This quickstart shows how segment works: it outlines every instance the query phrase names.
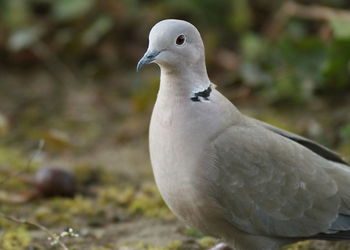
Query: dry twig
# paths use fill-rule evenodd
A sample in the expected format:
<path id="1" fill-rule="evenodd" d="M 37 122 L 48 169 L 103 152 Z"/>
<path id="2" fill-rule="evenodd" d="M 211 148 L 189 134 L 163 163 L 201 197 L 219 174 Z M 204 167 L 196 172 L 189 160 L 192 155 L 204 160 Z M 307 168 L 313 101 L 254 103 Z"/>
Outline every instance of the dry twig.
<path id="1" fill-rule="evenodd" d="M 0 212 L 0 217 L 2 217 L 8 220 L 19 224 L 23 224 L 35 227 L 39 229 L 44 232 L 52 239 L 64 250 L 69 250 L 67 246 L 61 241 L 60 242 L 60 237 L 53 233 L 48 229 L 44 226 L 40 224 L 24 219 L 20 219 L 13 216 L 7 215 L 3 213 Z"/>

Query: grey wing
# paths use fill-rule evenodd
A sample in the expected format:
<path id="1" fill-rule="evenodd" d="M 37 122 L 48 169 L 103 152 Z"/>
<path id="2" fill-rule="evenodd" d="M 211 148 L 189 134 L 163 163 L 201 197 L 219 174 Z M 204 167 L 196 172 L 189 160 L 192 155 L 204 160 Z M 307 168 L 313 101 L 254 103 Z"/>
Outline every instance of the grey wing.
<path id="1" fill-rule="evenodd" d="M 327 148 L 309 139 L 281 129 L 273 126 L 269 124 L 263 122 L 252 118 L 249 118 L 250 120 L 259 125 L 260 125 L 269 130 L 296 142 L 300 144 L 326 159 L 336 162 L 349 166 L 349 163 L 345 162 L 338 154 Z"/>
<path id="2" fill-rule="evenodd" d="M 350 230 L 350 220 L 344 220 L 338 216 L 342 203 L 338 190 L 337 183 L 325 169 L 334 167 L 330 162 L 296 143 L 258 126 L 232 126 L 218 135 L 212 143 L 216 158 L 214 183 L 216 190 L 213 194 L 218 203 L 225 210 L 225 219 L 241 230 L 248 233 L 268 236 L 283 237 L 308 237 L 324 233 L 335 233 L 339 230 Z"/>

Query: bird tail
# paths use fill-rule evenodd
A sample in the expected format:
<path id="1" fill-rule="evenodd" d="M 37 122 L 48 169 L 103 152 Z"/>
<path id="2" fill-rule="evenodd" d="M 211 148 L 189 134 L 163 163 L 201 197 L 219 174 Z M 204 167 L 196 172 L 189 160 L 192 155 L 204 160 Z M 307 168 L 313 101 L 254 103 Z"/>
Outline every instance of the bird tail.
<path id="1" fill-rule="evenodd" d="M 312 239 L 325 240 L 332 241 L 349 240 L 350 240 L 350 230 L 346 231 L 340 231 L 336 233 L 332 234 L 325 233 L 321 233 L 311 237 L 309 238 Z"/>

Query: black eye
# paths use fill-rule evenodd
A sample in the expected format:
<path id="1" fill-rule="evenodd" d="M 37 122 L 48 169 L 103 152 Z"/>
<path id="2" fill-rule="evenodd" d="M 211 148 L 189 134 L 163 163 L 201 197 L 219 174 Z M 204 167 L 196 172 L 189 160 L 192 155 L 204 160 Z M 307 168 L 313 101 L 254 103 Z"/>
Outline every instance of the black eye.
<path id="1" fill-rule="evenodd" d="M 183 35 L 179 35 L 176 40 L 176 45 L 180 45 L 184 44 L 185 40 L 185 36 Z"/>

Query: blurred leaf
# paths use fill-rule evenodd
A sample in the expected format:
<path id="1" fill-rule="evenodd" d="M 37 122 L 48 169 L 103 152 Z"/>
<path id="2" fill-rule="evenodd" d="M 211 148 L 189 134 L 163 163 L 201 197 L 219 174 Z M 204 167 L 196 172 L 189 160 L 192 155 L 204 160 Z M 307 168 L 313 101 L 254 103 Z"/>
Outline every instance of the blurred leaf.
<path id="1" fill-rule="evenodd" d="M 137 86 L 134 90 L 131 99 L 134 109 L 138 112 L 143 112 L 152 106 L 156 97 L 158 91 L 159 85 L 159 80 L 156 78 L 152 78 L 154 79 L 149 80 L 146 85 L 141 86 Z"/>
<path id="2" fill-rule="evenodd" d="M 275 94 L 274 99 L 286 101 L 290 101 L 299 102 L 303 101 L 305 97 L 304 96 L 302 91 L 301 90 L 301 83 L 295 78 L 294 74 L 287 71 L 285 75 L 283 74 L 282 74 L 276 79 L 274 91 L 276 91 Z"/>
<path id="3" fill-rule="evenodd" d="M 232 8 L 231 12 L 229 16 L 229 22 L 233 30 L 239 31 L 246 30 L 251 25 L 252 21 L 252 14 L 250 9 L 249 2 L 246 0 L 236 0 L 231 2 L 232 4 Z"/>
<path id="4" fill-rule="evenodd" d="M 311 99 L 315 92 L 316 87 L 323 81 L 321 73 L 323 70 L 327 51 L 325 46 L 320 39 L 308 36 L 295 38 L 285 35 L 267 49 L 268 56 L 265 56 L 265 66 L 273 77 L 275 83 L 265 89 L 266 93 L 270 100 L 283 100 L 298 103 Z"/>
<path id="5" fill-rule="evenodd" d="M 350 141 L 347 142 L 342 144 L 341 144 L 337 150 L 344 158 L 347 162 L 350 162 Z"/>
<path id="6" fill-rule="evenodd" d="M 3 2 L 3 6 L 1 6 L 0 13 L 0 17 L 2 22 L 11 30 L 21 27 L 24 25 L 28 25 L 28 23 L 30 19 L 30 14 L 27 7 L 27 2 L 23 0 L 14 0 L 8 1 L 8 0 Z M 4 0 L 0 1 L 1 2 Z"/>
<path id="7" fill-rule="evenodd" d="M 103 36 L 109 31 L 110 31 L 113 26 L 113 20 L 108 17 L 102 16 L 95 20 L 95 21 L 84 33 L 82 37 L 83 43 L 87 46 L 91 46 L 97 43 L 101 38 Z"/>
<path id="8" fill-rule="evenodd" d="M 348 140 L 350 143 L 350 124 L 348 124 L 342 127 L 341 128 L 340 133 L 341 137 L 345 140 Z"/>
<path id="9" fill-rule="evenodd" d="M 281 37 L 286 36 L 290 37 L 291 39 L 296 40 L 304 38 L 306 35 L 307 37 L 307 26 L 304 24 L 306 23 L 299 20 L 291 20 L 286 26 L 286 27 Z"/>
<path id="10" fill-rule="evenodd" d="M 96 1 L 97 0 L 57 0 L 54 2 L 53 9 L 53 13 L 55 18 L 59 21 L 70 21 L 70 20 L 79 18 L 88 12 L 92 8 Z"/>
<path id="11" fill-rule="evenodd" d="M 265 41 L 259 36 L 255 34 L 251 33 L 248 33 L 241 37 L 240 46 L 242 50 L 242 53 L 245 59 L 255 61 L 266 53 L 267 47 L 267 45 Z"/>
<path id="12" fill-rule="evenodd" d="M 330 20 L 330 24 L 336 38 L 343 39 L 350 39 L 350 21 L 338 18 L 334 18 Z"/>
<path id="13" fill-rule="evenodd" d="M 243 63 L 240 68 L 240 72 L 243 80 L 245 84 L 252 87 L 257 86 L 264 84 L 270 84 L 272 81 L 271 77 L 267 74 L 262 71 L 258 66 L 250 63 Z"/>
<path id="14" fill-rule="evenodd" d="M 329 87 L 335 89 L 343 87 L 349 86 L 350 72 L 350 40 L 336 40 L 331 42 L 328 47 L 326 60 L 323 66 L 323 70 L 322 72 L 324 78 L 325 76 L 326 83 Z"/>
<path id="15" fill-rule="evenodd" d="M 8 48 L 13 51 L 17 51 L 28 48 L 39 40 L 42 33 L 42 29 L 38 26 L 29 26 L 29 27 L 21 29 L 16 30 L 14 33 L 12 33 L 8 40 Z"/>
<path id="16" fill-rule="evenodd" d="M 264 72 L 262 63 L 263 63 L 262 59 L 266 56 L 266 52 L 268 49 L 266 42 L 262 38 L 255 34 L 251 33 L 247 33 L 247 34 L 243 36 L 240 42 L 241 53 L 243 58 L 243 62 L 241 65 L 240 70 L 241 76 L 245 84 L 252 86 L 258 86 L 262 84 L 268 84 L 272 82 L 271 76 L 266 72 Z"/>
<path id="17" fill-rule="evenodd" d="M 68 135 L 62 131 L 56 130 L 49 130 L 49 131 L 38 133 L 37 137 L 44 140 L 46 145 L 52 150 L 55 151 L 62 151 L 68 149 L 70 149 L 74 146 Z"/>
<path id="18" fill-rule="evenodd" d="M 1 136 L 5 135 L 8 131 L 9 127 L 9 125 L 8 121 L 6 117 L 0 113 L 0 136 Z"/>

